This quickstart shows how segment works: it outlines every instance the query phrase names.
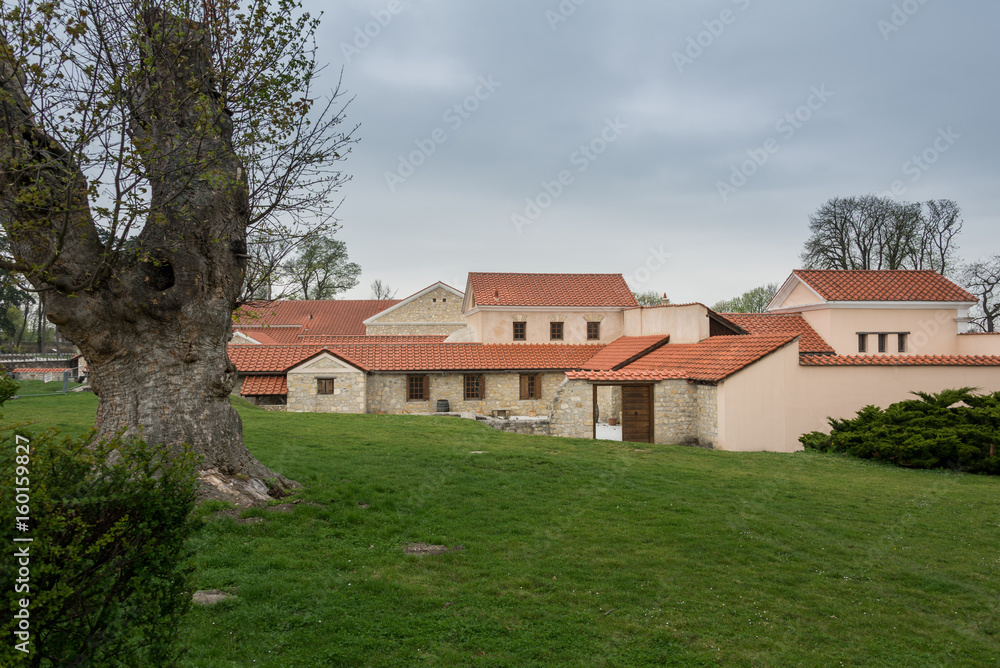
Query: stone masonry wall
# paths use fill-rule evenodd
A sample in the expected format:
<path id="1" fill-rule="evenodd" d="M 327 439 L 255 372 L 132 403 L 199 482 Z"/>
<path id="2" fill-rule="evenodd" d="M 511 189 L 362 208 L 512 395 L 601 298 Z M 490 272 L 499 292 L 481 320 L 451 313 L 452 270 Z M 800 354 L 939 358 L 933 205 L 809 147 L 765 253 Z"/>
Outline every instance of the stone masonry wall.
<path id="1" fill-rule="evenodd" d="M 716 388 L 712 386 L 692 384 L 685 380 L 668 380 L 658 382 L 654 387 L 654 436 L 656 443 L 665 444 L 694 445 L 705 447 L 713 447 L 717 438 L 715 411 Z"/>
<path id="2" fill-rule="evenodd" d="M 286 410 L 290 412 L 316 412 L 365 413 L 367 388 L 366 374 L 356 372 L 334 372 L 325 370 L 317 373 L 287 373 L 288 394 Z M 334 394 L 318 394 L 317 381 L 319 377 L 327 379 L 334 378 Z"/>
<path id="3" fill-rule="evenodd" d="M 366 326 L 366 334 L 370 336 L 379 335 L 404 335 L 408 336 L 419 335 L 439 335 L 448 336 L 456 331 L 465 327 L 464 323 L 446 324 L 430 324 L 426 325 L 407 323 L 400 324 L 372 324 Z"/>
<path id="4" fill-rule="evenodd" d="M 376 317 L 373 323 L 366 327 L 366 334 L 371 335 L 448 335 L 465 326 L 465 319 L 462 313 L 462 298 L 447 289 L 439 287 L 407 304 Z"/>
<path id="5" fill-rule="evenodd" d="M 609 417 L 614 417 L 620 420 L 622 411 L 621 386 L 598 386 L 598 405 L 599 413 L 598 418 L 599 422 L 607 422 Z"/>
<path id="6" fill-rule="evenodd" d="M 589 439 L 593 437 L 593 392 L 592 385 L 586 381 L 580 380 L 569 380 L 562 375 L 563 381 L 553 397 L 551 404 L 551 412 L 550 434 L 554 436 Z"/>
<path id="7" fill-rule="evenodd" d="M 448 399 L 451 412 L 472 412 L 488 414 L 494 409 L 509 409 L 512 415 L 526 416 L 533 410 L 539 416 L 547 416 L 551 399 L 565 376 L 562 372 L 543 373 L 541 398 L 537 400 L 520 400 L 520 373 L 516 372 L 484 373 L 485 396 L 483 400 L 464 400 L 464 373 L 429 373 L 429 401 L 407 401 L 407 374 L 375 374 L 368 378 L 367 411 L 373 413 L 405 414 L 410 413 L 431 413 L 436 411 L 436 402 L 440 399 Z"/>

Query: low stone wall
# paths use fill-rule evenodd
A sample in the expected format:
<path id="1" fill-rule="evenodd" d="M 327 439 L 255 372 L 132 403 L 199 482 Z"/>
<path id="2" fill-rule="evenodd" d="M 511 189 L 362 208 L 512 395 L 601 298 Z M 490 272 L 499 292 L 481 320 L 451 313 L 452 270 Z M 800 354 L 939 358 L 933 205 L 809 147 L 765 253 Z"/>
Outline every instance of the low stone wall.
<path id="1" fill-rule="evenodd" d="M 717 427 L 716 390 L 715 386 L 694 384 L 684 380 L 665 380 L 654 384 L 654 439 L 656 443 L 684 445 L 713 448 L 717 440 Z"/>
<path id="2" fill-rule="evenodd" d="M 538 435 L 550 435 L 550 420 L 548 417 L 515 419 L 502 419 L 484 416 L 477 416 L 476 419 L 486 424 L 492 428 L 502 431 L 512 433 Z"/>
<path id="3" fill-rule="evenodd" d="M 569 380 L 562 373 L 563 381 L 553 397 L 549 414 L 551 419 L 550 435 L 574 438 L 593 438 L 593 389 L 591 384 L 583 380 Z"/>

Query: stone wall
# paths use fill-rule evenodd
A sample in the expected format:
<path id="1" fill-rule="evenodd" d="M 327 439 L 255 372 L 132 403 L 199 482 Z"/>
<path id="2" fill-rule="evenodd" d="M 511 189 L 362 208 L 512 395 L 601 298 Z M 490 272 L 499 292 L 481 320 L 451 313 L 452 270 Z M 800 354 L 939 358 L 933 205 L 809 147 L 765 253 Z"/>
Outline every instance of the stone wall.
<path id="1" fill-rule="evenodd" d="M 366 334 L 371 335 L 448 335 L 466 326 L 462 310 L 462 297 L 443 287 L 439 287 L 406 304 L 373 317 L 371 324 L 366 326 Z"/>
<path id="2" fill-rule="evenodd" d="M 372 324 L 366 326 L 366 335 L 372 336 L 379 335 L 431 336 L 436 335 L 447 336 L 465 327 L 465 322 L 448 324 L 429 324 L 413 323 L 391 324 Z"/>
<path id="3" fill-rule="evenodd" d="M 588 439 L 593 437 L 593 386 L 585 380 L 569 380 L 562 374 L 563 380 L 552 399 L 550 413 L 551 420 L 550 429 L 550 435 L 557 436 Z"/>
<path id="4" fill-rule="evenodd" d="M 376 374 L 368 377 L 367 402 L 367 411 L 374 413 L 403 414 L 410 413 L 431 413 L 436 411 L 436 402 L 440 399 L 448 399 L 451 412 L 468 412 L 488 414 L 497 409 L 509 409 L 512 415 L 527 417 L 532 410 L 539 416 L 547 416 L 551 399 L 565 376 L 562 372 L 541 373 L 542 385 L 541 398 L 537 400 L 520 400 L 520 372 L 515 372 L 484 373 L 485 391 L 484 399 L 465 401 L 464 396 L 464 373 L 429 373 L 429 399 L 425 401 L 407 401 L 407 374 Z"/>
<path id="5" fill-rule="evenodd" d="M 622 411 L 621 386 L 598 386 L 598 407 L 599 411 L 598 418 L 599 422 L 607 422 L 609 417 L 613 417 L 620 420 Z"/>
<path id="6" fill-rule="evenodd" d="M 339 372 L 326 370 L 315 373 L 287 373 L 288 392 L 287 397 L 287 412 L 324 412 L 347 413 L 364 413 L 366 406 L 366 374 L 349 371 Z M 318 394 L 317 378 L 334 379 L 334 394 Z"/>
<path id="7" fill-rule="evenodd" d="M 538 435 L 550 435 L 550 420 L 546 417 L 519 419 L 501 419 L 483 416 L 476 419 L 479 419 L 489 426 L 495 429 L 511 433 Z"/>
<path id="8" fill-rule="evenodd" d="M 665 380 L 654 384 L 654 439 L 656 443 L 665 444 L 691 445 L 712 448 L 717 440 L 717 413 L 716 390 L 715 386 L 694 384 L 684 380 Z"/>

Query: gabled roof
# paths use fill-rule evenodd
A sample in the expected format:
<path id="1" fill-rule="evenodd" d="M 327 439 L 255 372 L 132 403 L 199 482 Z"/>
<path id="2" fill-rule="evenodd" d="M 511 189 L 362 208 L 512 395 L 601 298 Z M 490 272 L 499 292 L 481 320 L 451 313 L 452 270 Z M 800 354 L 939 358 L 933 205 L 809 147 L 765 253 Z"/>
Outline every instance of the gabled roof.
<path id="1" fill-rule="evenodd" d="M 929 270 L 796 270 L 792 274 L 805 283 L 826 301 L 849 301 L 862 302 L 879 301 L 898 302 L 905 301 L 928 302 L 977 302 L 977 298 L 937 272 Z"/>
<path id="2" fill-rule="evenodd" d="M 440 281 L 439 281 L 401 300 L 387 308 L 371 316 L 364 320 L 364 324 L 376 324 L 379 318 L 388 313 L 403 307 L 412 302 L 437 289 L 442 288 L 450 292 L 460 300 L 464 298 L 464 293 Z M 391 323 L 395 325 L 401 323 Z"/>
<path id="3" fill-rule="evenodd" d="M 285 375 L 253 375 L 245 378 L 241 387 L 240 395 L 247 396 L 287 395 L 287 381 Z"/>
<path id="4" fill-rule="evenodd" d="M 492 344 L 470 343 L 425 343 L 421 344 L 363 344 L 315 346 L 229 346 L 229 356 L 240 373 L 255 374 L 284 372 L 325 350 L 352 365 L 370 372 L 413 371 L 561 370 L 579 368 L 602 349 L 604 345 L 564 344 Z"/>
<path id="5" fill-rule="evenodd" d="M 585 370 L 613 370 L 623 367 L 665 344 L 669 341 L 669 336 L 657 335 L 650 336 L 630 337 L 621 337 L 612 342 L 584 364 L 581 368 Z"/>
<path id="6" fill-rule="evenodd" d="M 835 350 L 818 334 L 800 314 L 767 314 L 723 313 L 723 317 L 741 327 L 752 334 L 793 334 L 801 336 L 799 348 L 801 354 L 834 354 Z"/>
<path id="7" fill-rule="evenodd" d="M 470 272 L 468 280 L 468 291 L 473 296 L 475 305 L 481 307 L 637 307 L 637 302 L 621 274 L 554 274 L 532 273 L 492 273 Z"/>
<path id="8" fill-rule="evenodd" d="M 1000 366 L 1000 356 L 972 355 L 872 355 L 836 356 L 803 356 L 800 360 L 801 366 Z"/>
<path id="9" fill-rule="evenodd" d="M 603 371 L 580 371 L 567 373 L 568 378 L 598 381 L 630 381 L 643 380 L 682 379 L 713 382 L 722 380 L 796 340 L 797 336 L 793 334 L 778 334 L 774 335 L 743 335 L 711 337 L 695 344 L 677 344 L 665 345 L 619 370 Z"/>
<path id="10" fill-rule="evenodd" d="M 259 305 L 245 305 L 236 311 L 235 329 L 249 333 L 251 327 L 282 325 L 296 325 L 302 328 L 299 334 L 344 335 L 365 335 L 364 320 L 396 304 L 399 300 L 279 300 Z M 269 330 L 271 337 L 276 336 Z"/>

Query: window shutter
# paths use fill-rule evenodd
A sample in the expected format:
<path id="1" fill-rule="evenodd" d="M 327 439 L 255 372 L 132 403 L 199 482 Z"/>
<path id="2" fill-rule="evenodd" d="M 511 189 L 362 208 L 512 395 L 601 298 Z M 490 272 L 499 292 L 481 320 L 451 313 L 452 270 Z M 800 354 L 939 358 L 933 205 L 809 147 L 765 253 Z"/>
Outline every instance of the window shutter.
<path id="1" fill-rule="evenodd" d="M 522 374 L 520 377 L 520 399 L 524 400 L 529 398 L 528 393 L 528 376 Z"/>
<path id="2" fill-rule="evenodd" d="M 485 387 L 485 375 L 480 375 L 478 379 L 479 398 L 482 400 L 486 398 Z"/>
<path id="3" fill-rule="evenodd" d="M 534 385 L 535 392 L 534 399 L 541 399 L 542 395 L 541 390 L 541 375 L 537 373 L 534 377 L 535 380 Z"/>
<path id="4" fill-rule="evenodd" d="M 429 400 L 430 396 L 429 387 L 429 376 L 425 375 L 423 377 L 423 394 L 422 399 Z"/>

